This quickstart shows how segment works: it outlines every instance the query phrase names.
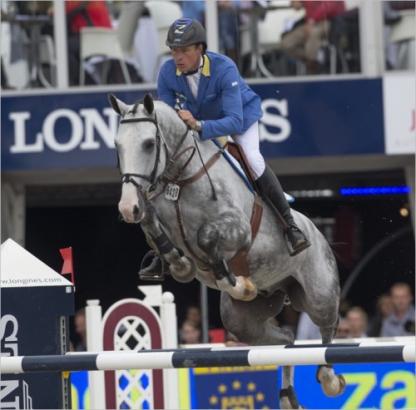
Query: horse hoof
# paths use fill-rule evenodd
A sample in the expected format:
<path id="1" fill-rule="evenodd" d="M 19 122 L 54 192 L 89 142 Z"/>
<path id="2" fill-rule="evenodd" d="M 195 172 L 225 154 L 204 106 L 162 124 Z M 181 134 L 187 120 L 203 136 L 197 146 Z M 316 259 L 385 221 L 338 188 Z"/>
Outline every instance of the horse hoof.
<path id="1" fill-rule="evenodd" d="M 318 371 L 317 377 L 322 386 L 322 389 L 328 397 L 335 397 L 342 394 L 345 390 L 346 384 L 345 378 L 341 375 L 336 375 L 331 367 L 322 366 Z"/>
<path id="2" fill-rule="evenodd" d="M 217 280 L 216 283 L 219 290 L 223 291 L 228 292 L 230 296 L 237 300 L 247 301 L 251 301 L 257 297 L 257 288 L 250 279 L 239 275 L 236 279 L 236 285 L 234 286 L 230 285 L 228 279 L 224 277 L 220 280 Z"/>

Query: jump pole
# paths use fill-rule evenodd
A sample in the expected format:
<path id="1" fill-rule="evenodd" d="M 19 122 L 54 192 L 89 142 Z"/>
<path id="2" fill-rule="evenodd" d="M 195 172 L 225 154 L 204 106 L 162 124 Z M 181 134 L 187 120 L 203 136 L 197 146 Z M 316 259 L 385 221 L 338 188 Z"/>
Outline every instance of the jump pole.
<path id="1" fill-rule="evenodd" d="M 362 344 L 301 345 L 216 348 L 200 348 L 161 350 L 150 350 L 138 352 L 112 351 L 105 351 L 97 353 L 70 353 L 66 355 L 1 357 L 1 373 L 6 374 L 16 373 L 89 370 L 158 369 L 243 366 L 284 365 L 319 365 L 341 363 L 380 363 L 403 362 L 415 362 L 416 356 L 416 350 L 415 343 L 401 344 L 393 342 L 387 343 L 378 343 L 374 345 Z"/>

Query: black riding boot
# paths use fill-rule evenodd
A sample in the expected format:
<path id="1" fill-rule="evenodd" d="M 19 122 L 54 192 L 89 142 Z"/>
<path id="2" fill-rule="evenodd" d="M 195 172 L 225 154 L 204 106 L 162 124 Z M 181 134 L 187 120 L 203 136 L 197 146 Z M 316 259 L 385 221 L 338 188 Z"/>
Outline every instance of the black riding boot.
<path id="1" fill-rule="evenodd" d="M 166 262 L 155 252 L 151 249 L 143 258 L 139 272 L 140 279 L 150 281 L 163 281 L 166 273 Z M 147 267 L 144 267 L 145 263 L 152 257 L 153 259 Z"/>
<path id="2" fill-rule="evenodd" d="M 275 212 L 280 214 L 280 215 L 284 220 L 283 224 L 287 225 L 285 229 L 285 233 L 290 243 L 291 250 L 289 255 L 294 256 L 310 246 L 310 243 L 304 234 L 297 226 L 291 214 L 290 208 L 280 183 L 275 174 L 270 167 L 266 166 L 264 173 L 256 180 L 256 184 L 263 200 L 270 205 Z"/>

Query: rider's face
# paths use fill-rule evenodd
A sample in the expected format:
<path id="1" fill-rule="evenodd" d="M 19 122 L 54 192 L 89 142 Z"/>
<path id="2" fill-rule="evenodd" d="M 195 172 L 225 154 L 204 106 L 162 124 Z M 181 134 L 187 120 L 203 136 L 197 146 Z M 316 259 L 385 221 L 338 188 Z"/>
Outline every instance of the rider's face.
<path id="1" fill-rule="evenodd" d="M 171 54 L 175 62 L 177 68 L 182 72 L 186 72 L 196 70 L 199 66 L 202 53 L 202 45 L 192 45 L 184 47 L 175 47 L 171 49 Z"/>

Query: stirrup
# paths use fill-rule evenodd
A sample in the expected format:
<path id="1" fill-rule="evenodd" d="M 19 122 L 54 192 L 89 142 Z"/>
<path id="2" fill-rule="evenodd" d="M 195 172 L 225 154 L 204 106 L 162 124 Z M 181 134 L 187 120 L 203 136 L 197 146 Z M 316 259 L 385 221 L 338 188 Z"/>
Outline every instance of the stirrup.
<path id="1" fill-rule="evenodd" d="M 311 244 L 304 234 L 296 225 L 292 224 L 286 229 L 285 234 L 286 240 L 289 251 L 289 255 L 294 256 L 300 253 L 304 250 L 311 246 Z M 296 247 L 293 246 L 293 243 L 289 236 L 294 233 L 292 232 L 296 232 L 302 235 L 302 236 L 304 240 L 299 243 L 298 243 Z M 293 236 L 292 239 L 294 239 Z"/>
<path id="2" fill-rule="evenodd" d="M 160 282 L 164 281 L 165 271 L 165 262 L 162 257 L 155 252 L 156 251 L 150 250 L 152 251 L 147 252 L 143 258 L 141 262 L 139 273 L 139 277 L 141 280 L 150 281 Z M 152 261 L 148 264 L 149 259 Z M 160 267 L 156 266 L 160 263 Z M 151 265 L 155 264 L 155 266 Z M 148 265 L 145 267 L 143 266 Z"/>

